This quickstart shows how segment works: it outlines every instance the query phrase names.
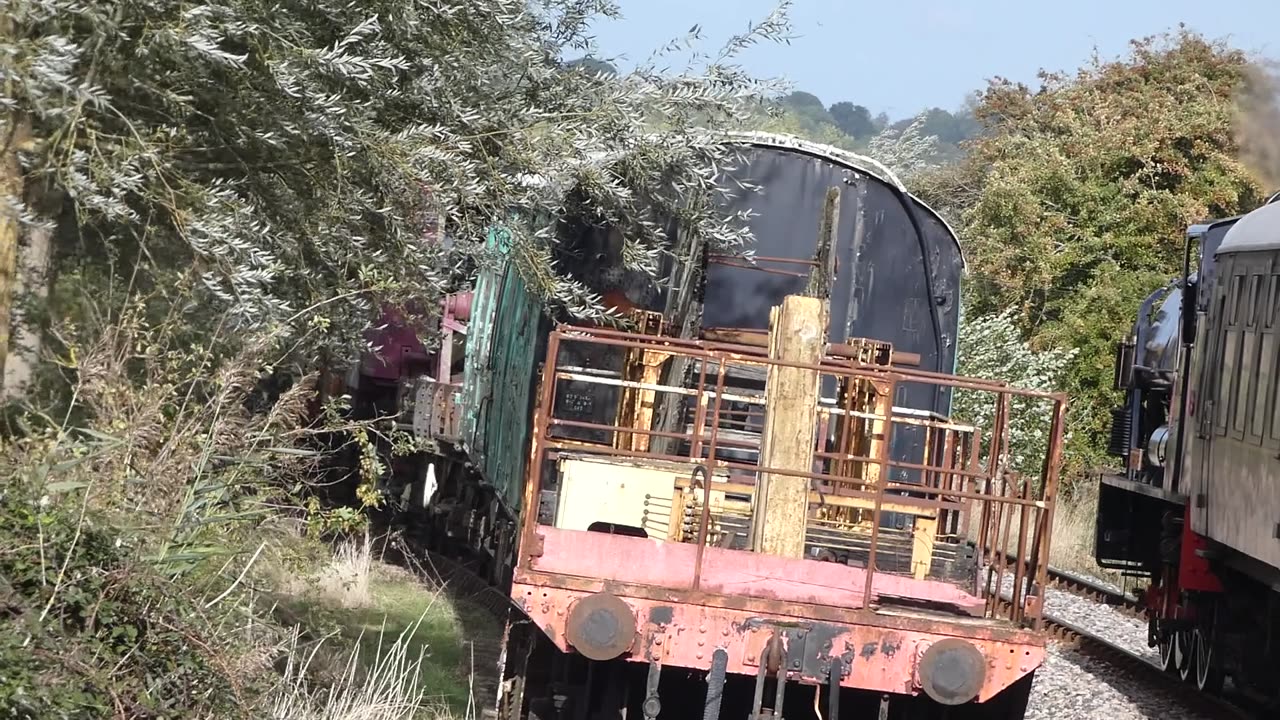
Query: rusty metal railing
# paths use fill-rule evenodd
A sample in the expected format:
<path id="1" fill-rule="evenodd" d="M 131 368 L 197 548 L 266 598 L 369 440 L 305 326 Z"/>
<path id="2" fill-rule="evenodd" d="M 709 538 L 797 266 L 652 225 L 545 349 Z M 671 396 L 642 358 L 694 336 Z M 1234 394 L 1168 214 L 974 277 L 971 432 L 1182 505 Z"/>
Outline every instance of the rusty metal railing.
<path id="1" fill-rule="evenodd" d="M 867 544 L 862 607 L 872 607 L 877 573 L 894 572 L 876 567 L 895 528 L 886 527 L 886 514 L 916 513 L 912 526 L 932 525 L 930 564 L 939 537 L 951 546 L 972 543 L 977 551 L 976 573 L 965 584 L 986 600 L 985 616 L 1040 627 L 1040 593 L 1046 582 L 1054 504 L 1059 478 L 1066 401 L 1064 395 L 1011 388 L 1001 383 L 867 363 L 830 354 L 818 365 L 770 359 L 762 348 L 643 335 L 607 329 L 560 326 L 550 336 L 535 418 L 526 499 L 536 502 L 545 482 L 547 460 L 569 453 L 642 461 L 681 463 L 704 470 L 696 538 L 697 554 L 687 591 L 699 592 L 712 523 L 712 494 L 720 469 L 743 479 L 763 475 L 804 478 L 817 489 L 818 501 L 810 509 L 839 505 L 850 510 L 841 522 L 861 528 Z M 723 455 L 729 450 L 758 450 L 759 439 L 727 436 L 753 416 L 763 417 L 764 391 L 757 381 L 770 366 L 808 368 L 843 388 L 857 387 L 878 403 L 874 407 L 856 406 L 835 397 L 820 401 L 811 467 L 806 471 L 771 467 Z M 694 378 L 677 383 L 636 380 L 561 364 L 563 347 L 575 342 L 695 363 Z M 559 384 L 570 382 L 648 395 L 648 406 L 632 397 L 630 407 L 649 407 L 647 421 L 603 423 L 565 418 L 555 402 Z M 989 395 L 994 403 L 991 427 L 983 429 L 892 404 L 900 386 L 923 386 Z M 1017 474 L 1008 465 L 1011 404 L 1019 398 L 1052 404 L 1047 446 L 1038 476 Z M 680 427 L 659 428 L 653 409 L 659 396 L 690 401 L 692 411 L 676 413 Z M 921 434 L 921 457 L 895 457 L 893 440 L 901 431 Z M 556 427 L 598 431 L 614 438 L 611 442 L 594 442 L 555 436 Z M 534 545 L 539 512 L 526 511 L 522 540 L 528 548 Z M 679 454 L 652 449 L 658 437 L 688 448 Z M 1003 581 L 1012 575 L 1012 601 L 1001 600 Z M 839 438 L 865 437 L 869 432 L 875 441 L 860 446 Z M 531 570 L 531 557 L 522 551 L 518 567 Z M 903 482 L 902 475 L 917 474 L 919 482 Z M 725 409 L 729 402 L 752 409 Z M 863 535 L 851 534 L 858 549 Z M 920 574 L 914 559 L 910 572 Z"/>

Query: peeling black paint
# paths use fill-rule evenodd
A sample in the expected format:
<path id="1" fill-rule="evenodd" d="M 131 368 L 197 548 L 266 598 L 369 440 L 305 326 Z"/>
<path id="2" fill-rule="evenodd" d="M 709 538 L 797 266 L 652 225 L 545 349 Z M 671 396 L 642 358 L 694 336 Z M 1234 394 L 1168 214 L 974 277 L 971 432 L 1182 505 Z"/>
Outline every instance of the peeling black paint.
<path id="1" fill-rule="evenodd" d="M 656 606 L 650 609 L 648 617 L 649 622 L 658 625 L 667 625 L 673 623 L 674 613 L 674 609 L 670 606 Z"/>
<path id="2" fill-rule="evenodd" d="M 894 656 L 901 646 L 901 642 L 898 640 L 889 638 L 885 638 L 881 643 L 880 648 L 881 653 L 890 659 Z"/>
<path id="3" fill-rule="evenodd" d="M 876 642 L 869 642 L 863 644 L 860 655 L 864 660 L 868 660 L 875 656 L 879 649 L 879 644 Z"/>

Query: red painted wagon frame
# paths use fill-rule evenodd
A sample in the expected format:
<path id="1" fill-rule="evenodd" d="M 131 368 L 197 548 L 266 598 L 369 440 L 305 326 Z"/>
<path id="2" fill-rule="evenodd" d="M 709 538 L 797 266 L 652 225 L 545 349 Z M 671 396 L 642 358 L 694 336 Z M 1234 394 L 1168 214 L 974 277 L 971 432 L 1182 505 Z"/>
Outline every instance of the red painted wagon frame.
<path id="1" fill-rule="evenodd" d="M 592 655 L 573 631 L 588 612 L 607 613 L 623 624 L 627 641 L 608 652 L 650 665 L 650 694 L 656 702 L 657 677 L 663 664 L 705 670 L 722 678 L 726 672 L 758 675 L 756 706 L 766 673 L 780 673 L 790 681 L 907 694 L 923 689 L 938 701 L 987 701 L 1038 667 L 1044 659 L 1040 589 L 1045 587 L 1066 404 L 1065 395 L 1011 388 L 1001 383 L 907 369 L 864 364 L 830 356 L 818 366 L 772 359 L 754 347 L 561 325 L 550 335 L 535 416 L 512 598 L 562 650 Z M 690 456 L 666 456 L 600 446 L 590 452 L 604 456 L 702 463 L 711 479 L 717 465 L 734 466 L 716 458 L 719 410 L 726 391 L 726 367 L 731 364 L 807 368 L 831 375 L 891 383 L 918 382 L 996 394 L 996 408 L 988 456 L 995 459 L 1005 449 L 1011 397 L 1039 398 L 1055 405 L 1038 499 L 1027 481 L 1019 495 L 993 494 L 992 488 L 1008 485 L 991 461 L 985 471 L 954 469 L 945 471 L 980 489 L 956 491 L 909 483 L 879 482 L 869 498 L 874 504 L 869 556 L 865 569 L 714 547 L 706 544 L 713 482 L 705 482 L 698 542 L 691 544 L 540 526 L 536 509 L 548 453 L 582 452 L 582 444 L 555 440 L 548 431 L 558 424 L 690 440 Z M 564 374 L 556 363 L 563 341 L 662 351 L 687 358 L 716 361 L 715 406 L 709 418 L 705 401 L 698 404 L 695 432 L 685 434 L 553 420 L 554 388 Z M 892 497 L 892 502 L 936 509 L 957 508 L 940 497 L 983 503 L 979 558 L 990 563 L 987 584 L 1013 570 L 1012 597 L 987 593 L 983 619 L 885 612 L 873 608 L 873 599 L 916 590 L 936 594 L 949 583 L 878 574 L 875 563 L 881 513 L 887 490 L 907 490 L 936 498 Z M 981 654 L 978 687 L 965 690 L 943 688 L 931 678 L 932 656 L 944 653 L 971 661 L 974 649 Z M 892 408 L 883 419 L 887 429 L 880 456 L 847 458 L 878 464 L 887 480 L 889 467 L 941 473 L 941 468 L 892 461 L 887 454 L 896 418 Z M 747 464 L 753 472 L 829 479 L 820 474 L 776 470 Z M 1014 512 L 1020 515 L 1016 554 L 1008 554 Z M 706 398 L 708 371 L 703 361 L 695 393 Z M 662 560 L 648 566 L 636 562 L 637 553 L 656 553 Z M 750 595 L 732 591 L 745 580 L 754 577 Z M 809 582 L 816 572 L 827 585 Z M 847 590 L 860 582 L 861 596 Z"/>

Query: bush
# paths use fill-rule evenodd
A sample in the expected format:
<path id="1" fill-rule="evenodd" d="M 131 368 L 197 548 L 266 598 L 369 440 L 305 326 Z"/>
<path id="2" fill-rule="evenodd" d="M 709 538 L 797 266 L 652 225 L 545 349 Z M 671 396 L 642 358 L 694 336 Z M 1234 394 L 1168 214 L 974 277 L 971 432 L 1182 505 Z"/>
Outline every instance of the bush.
<path id="1" fill-rule="evenodd" d="M 185 717 L 250 718 L 253 696 L 266 686 L 269 652 L 246 636 L 240 638 L 225 627 L 241 627 L 237 603 L 220 604 L 202 601 L 136 558 L 127 540 L 105 526 L 82 498 L 65 496 L 56 501 L 23 483 L 12 483 L 0 494 L 0 521 L 8 532 L 0 552 L 0 588 L 4 627 L 0 635 L 0 716 L 16 718 Z"/>
<path id="2" fill-rule="evenodd" d="M 1023 338 L 1017 326 L 1015 311 L 1007 310 L 1001 313 L 966 317 L 962 320 L 959 341 L 959 375 L 1002 381 L 1015 388 L 1048 392 L 1059 390 L 1063 374 L 1076 354 L 1074 350 L 1033 351 Z M 1007 458 L 1009 468 L 1030 477 L 1038 477 L 1042 471 L 1042 463 L 1047 451 L 1053 405 L 1050 401 L 1021 397 L 1009 403 L 1009 444 Z M 957 418 L 984 428 L 992 427 L 995 413 L 994 395 L 986 392 L 956 391 L 953 403 L 953 413 Z"/>

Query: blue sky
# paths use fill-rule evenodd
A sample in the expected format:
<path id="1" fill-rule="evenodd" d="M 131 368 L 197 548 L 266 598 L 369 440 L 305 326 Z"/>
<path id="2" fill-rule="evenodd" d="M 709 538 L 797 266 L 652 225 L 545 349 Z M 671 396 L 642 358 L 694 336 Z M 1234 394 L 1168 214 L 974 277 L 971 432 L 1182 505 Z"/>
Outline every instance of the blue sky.
<path id="1" fill-rule="evenodd" d="M 795 0 L 790 14 L 796 37 L 790 45 L 757 45 L 742 56 L 742 64 L 755 75 L 784 76 L 829 104 L 846 99 L 900 119 L 928 106 L 958 107 L 968 92 L 985 86 L 987 79 L 996 75 L 1033 84 L 1038 69 L 1071 70 L 1087 62 L 1095 46 L 1105 58 L 1125 54 L 1129 39 L 1175 29 L 1180 21 L 1209 37 L 1226 39 L 1237 48 L 1280 59 L 1280 3 L 1269 0 L 1077 0 Z M 624 68 L 647 59 L 655 49 L 685 33 L 695 22 L 703 25 L 703 51 L 717 50 L 725 39 L 744 30 L 749 21 L 764 17 L 776 0 L 620 0 L 625 19 L 598 25 L 594 32 L 603 55 L 628 56 L 618 64 Z"/>

